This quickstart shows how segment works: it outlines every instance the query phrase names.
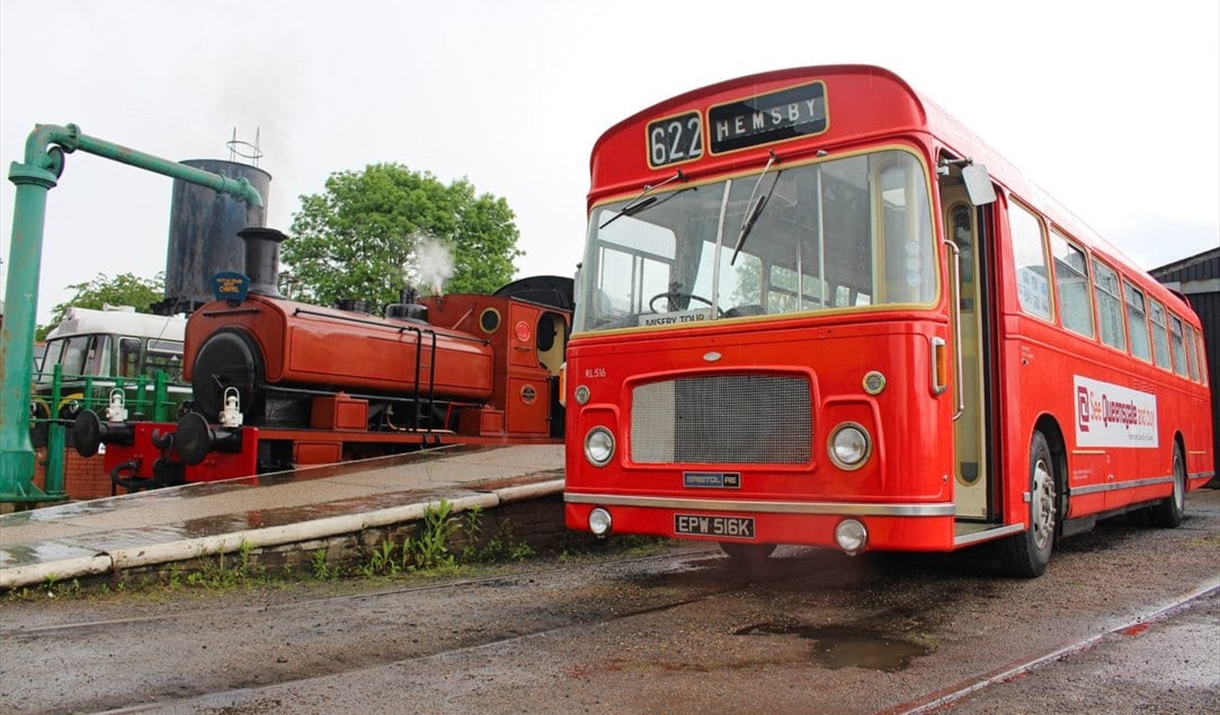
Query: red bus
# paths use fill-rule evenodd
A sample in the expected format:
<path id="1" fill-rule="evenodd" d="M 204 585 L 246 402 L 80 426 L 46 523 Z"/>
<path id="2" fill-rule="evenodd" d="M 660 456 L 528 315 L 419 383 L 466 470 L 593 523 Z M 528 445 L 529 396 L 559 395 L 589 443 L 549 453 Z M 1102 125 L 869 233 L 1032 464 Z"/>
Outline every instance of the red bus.
<path id="1" fill-rule="evenodd" d="M 824 66 L 781 70 L 727 81 L 665 100 L 614 125 L 592 149 L 588 236 L 578 280 L 577 309 L 566 363 L 564 395 L 568 409 L 565 507 L 567 527 L 599 534 L 637 534 L 716 541 L 732 559 L 749 564 L 769 556 L 777 543 L 832 547 L 853 555 L 866 550 L 946 552 L 994 540 L 996 563 L 1006 573 L 1035 577 L 1045 571 L 1054 542 L 1109 516 L 1141 508 L 1156 525 L 1175 526 L 1182 520 L 1185 494 L 1215 475 L 1206 364 L 1200 323 L 1186 301 L 1147 276 L 937 106 L 888 70 L 866 66 Z"/>

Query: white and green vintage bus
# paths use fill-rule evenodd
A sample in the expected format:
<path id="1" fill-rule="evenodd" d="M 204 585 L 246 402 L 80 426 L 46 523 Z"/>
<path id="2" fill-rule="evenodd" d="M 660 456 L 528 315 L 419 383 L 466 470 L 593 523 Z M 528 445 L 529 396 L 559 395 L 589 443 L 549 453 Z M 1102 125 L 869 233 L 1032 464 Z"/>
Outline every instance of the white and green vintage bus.
<path id="1" fill-rule="evenodd" d="M 72 419 L 79 410 L 87 407 L 103 413 L 115 387 L 122 383 L 127 410 L 154 418 L 154 410 L 168 410 L 172 416 L 178 405 L 190 398 L 190 387 L 182 382 L 182 359 L 186 317 L 136 313 L 133 308 L 107 306 L 102 310 L 69 307 L 63 320 L 46 336 L 44 356 L 34 375 L 34 418 Z M 60 368 L 59 397 L 53 410 L 56 365 Z M 158 396 L 158 383 L 165 387 Z"/>

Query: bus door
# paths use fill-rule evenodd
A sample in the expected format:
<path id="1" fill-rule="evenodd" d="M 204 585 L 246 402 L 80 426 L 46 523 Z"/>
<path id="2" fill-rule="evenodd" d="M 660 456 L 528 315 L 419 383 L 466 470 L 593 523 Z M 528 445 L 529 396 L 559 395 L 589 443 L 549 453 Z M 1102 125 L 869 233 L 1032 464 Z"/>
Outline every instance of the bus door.
<path id="1" fill-rule="evenodd" d="M 955 498 L 957 518 L 965 520 L 990 520 L 994 515 L 994 486 L 996 479 L 990 468 L 988 444 L 993 427 L 986 386 L 989 382 L 987 366 L 992 344 L 992 326 L 989 318 L 993 296 L 988 283 L 986 269 L 987 239 L 991 233 L 987 220 L 994 213 L 985 205 L 994 201 L 994 194 L 984 168 L 967 164 L 965 172 L 958 162 L 950 162 L 941 183 L 941 202 L 946 240 L 952 244 L 949 253 L 951 279 L 956 273 L 957 310 L 955 314 L 955 329 L 960 337 L 960 347 L 955 351 L 960 363 L 959 379 L 954 392 L 956 420 L 954 424 L 955 446 Z M 986 182 L 986 191 L 967 186 L 968 182 Z"/>

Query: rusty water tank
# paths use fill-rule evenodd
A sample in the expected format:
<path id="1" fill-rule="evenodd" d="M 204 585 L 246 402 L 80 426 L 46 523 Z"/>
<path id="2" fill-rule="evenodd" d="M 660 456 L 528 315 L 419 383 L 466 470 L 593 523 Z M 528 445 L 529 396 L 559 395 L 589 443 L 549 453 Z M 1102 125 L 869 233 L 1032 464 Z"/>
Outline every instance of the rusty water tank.
<path id="1" fill-rule="evenodd" d="M 245 178 L 263 197 L 264 207 L 249 207 L 232 197 L 209 188 L 179 180 L 174 181 L 171 208 L 165 277 L 165 303 L 176 305 L 178 311 L 190 311 L 212 299 L 211 277 L 223 271 L 243 272 L 245 268 L 245 246 L 237 233 L 248 227 L 264 227 L 266 222 L 266 207 L 271 174 L 257 167 L 229 161 L 198 159 L 180 162 L 189 166 L 231 178 Z"/>

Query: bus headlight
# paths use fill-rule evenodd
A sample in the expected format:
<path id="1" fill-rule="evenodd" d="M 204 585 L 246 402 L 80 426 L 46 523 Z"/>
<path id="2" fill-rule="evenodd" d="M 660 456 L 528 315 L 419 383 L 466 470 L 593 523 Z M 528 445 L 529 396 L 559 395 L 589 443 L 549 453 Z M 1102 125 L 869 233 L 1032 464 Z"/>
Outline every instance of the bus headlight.
<path id="1" fill-rule="evenodd" d="M 590 532 L 599 537 L 607 535 L 610 531 L 612 524 L 612 518 L 609 512 L 602 508 L 598 507 L 593 509 L 590 513 L 588 519 L 588 524 Z"/>
<path id="2" fill-rule="evenodd" d="M 832 461 L 843 470 L 854 470 L 860 468 L 867 460 L 871 453 L 871 439 L 866 429 L 861 425 L 854 423 L 843 423 L 836 428 L 831 436 L 829 444 L 829 454 Z"/>
<path id="3" fill-rule="evenodd" d="M 594 427 L 585 437 L 585 454 L 588 460 L 596 466 L 604 466 L 610 461 L 614 454 L 615 448 L 615 440 L 610 431 L 604 427 Z"/>

